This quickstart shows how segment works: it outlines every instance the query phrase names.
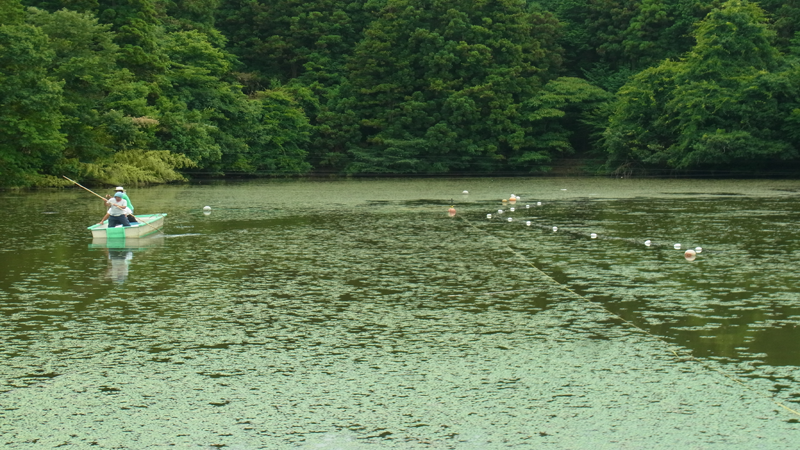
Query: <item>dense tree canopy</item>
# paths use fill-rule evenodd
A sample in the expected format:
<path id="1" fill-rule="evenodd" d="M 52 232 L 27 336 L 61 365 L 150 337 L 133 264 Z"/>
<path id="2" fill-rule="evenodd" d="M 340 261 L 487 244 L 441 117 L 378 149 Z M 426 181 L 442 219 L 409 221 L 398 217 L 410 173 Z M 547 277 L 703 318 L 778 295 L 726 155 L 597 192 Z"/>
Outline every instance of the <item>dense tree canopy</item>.
<path id="1" fill-rule="evenodd" d="M 0 104 L 2 108 L 0 115 L 0 175 L 4 183 L 11 185 L 25 185 L 31 183 L 36 174 L 47 171 L 54 166 L 67 140 L 61 130 L 63 118 L 60 110 L 63 102 L 63 83 L 48 75 L 48 69 L 56 56 L 48 44 L 47 37 L 41 29 L 22 22 L 19 14 L 4 11 L 9 21 L 0 26 Z"/>
<path id="2" fill-rule="evenodd" d="M 538 137 L 531 134 L 529 100 L 539 93 L 559 62 L 559 53 L 553 42 L 556 23 L 547 14 L 526 12 L 524 3 L 514 0 L 474 1 L 426 1 L 390 0 L 379 16 L 365 32 L 365 38 L 357 45 L 349 66 L 348 81 L 354 101 L 353 106 L 362 136 L 348 150 L 353 159 L 346 169 L 351 172 L 438 173 L 466 169 L 474 173 L 495 169 L 498 162 L 539 150 L 547 153 L 550 149 L 536 142 Z"/>
<path id="3" fill-rule="evenodd" d="M 637 75 L 619 91 L 619 100 L 603 137 L 615 163 L 626 167 L 636 163 L 663 165 L 679 169 L 749 167 L 769 165 L 772 161 L 797 158 L 798 141 L 785 132 L 792 113 L 798 106 L 797 66 L 787 62 L 771 43 L 774 34 L 768 27 L 763 12 L 755 5 L 736 0 L 732 0 L 709 14 L 700 24 L 695 34 L 697 44 L 680 61 L 666 61 Z"/>
<path id="4" fill-rule="evenodd" d="M 800 157 L 800 3 L 796 0 L 729 0 L 307 0 L 6 0 L 0 4 L 0 186 L 53 186 L 65 175 L 90 183 L 156 183 L 183 179 L 187 175 L 224 175 L 283 176 L 320 172 L 346 174 L 543 173 L 576 151 L 579 158 L 605 159 L 604 171 L 673 170 L 745 170 L 795 167 Z"/>

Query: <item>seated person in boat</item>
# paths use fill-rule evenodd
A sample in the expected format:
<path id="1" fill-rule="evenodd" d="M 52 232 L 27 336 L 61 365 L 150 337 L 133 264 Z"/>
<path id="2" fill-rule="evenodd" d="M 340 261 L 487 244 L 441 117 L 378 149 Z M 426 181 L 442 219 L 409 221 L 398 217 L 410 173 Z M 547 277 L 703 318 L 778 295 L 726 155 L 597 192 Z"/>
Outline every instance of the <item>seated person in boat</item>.
<path id="1" fill-rule="evenodd" d="M 115 188 L 116 193 L 121 193 L 123 198 L 127 203 L 127 207 L 129 211 L 126 211 L 126 215 L 130 223 L 136 223 L 137 221 L 134 215 L 134 207 L 131 200 L 127 195 L 123 187 L 119 186 Z M 107 200 L 111 198 L 110 195 L 106 195 Z"/>
<path id="2" fill-rule="evenodd" d="M 105 220 L 108 219 L 108 228 L 112 228 L 118 225 L 126 226 L 130 226 L 130 223 L 127 217 L 128 212 L 130 211 L 127 206 L 127 202 L 123 198 L 121 193 L 117 192 L 112 198 L 106 200 L 106 204 L 110 206 L 105 216 L 101 220 L 99 224 L 102 225 Z"/>

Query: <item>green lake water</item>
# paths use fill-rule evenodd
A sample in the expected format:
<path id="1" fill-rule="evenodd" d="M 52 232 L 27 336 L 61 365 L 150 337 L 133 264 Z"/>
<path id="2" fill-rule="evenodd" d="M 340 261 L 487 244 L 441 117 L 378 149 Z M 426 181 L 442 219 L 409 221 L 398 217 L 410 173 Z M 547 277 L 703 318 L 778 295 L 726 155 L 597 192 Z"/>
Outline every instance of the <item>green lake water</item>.
<path id="1" fill-rule="evenodd" d="M 764 180 L 506 179 L 416 179 L 199 183 L 128 190 L 137 214 L 168 213 L 164 233 L 145 240 L 93 241 L 87 228 L 105 214 L 100 200 L 80 189 L 0 193 L 0 357 L 0 446 L 9 448 L 460 449 L 543 448 L 708 449 L 799 448 L 800 439 L 800 181 Z M 684 256 L 685 249 L 703 247 L 692 261 Z M 523 198 L 514 204 L 500 203 L 513 193 Z"/>

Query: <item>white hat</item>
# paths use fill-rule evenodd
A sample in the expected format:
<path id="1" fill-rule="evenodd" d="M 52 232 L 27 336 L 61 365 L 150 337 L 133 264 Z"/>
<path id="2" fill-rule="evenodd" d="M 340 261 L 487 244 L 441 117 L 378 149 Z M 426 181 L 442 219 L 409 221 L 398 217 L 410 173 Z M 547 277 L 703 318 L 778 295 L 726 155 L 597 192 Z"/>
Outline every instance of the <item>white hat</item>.
<path id="1" fill-rule="evenodd" d="M 114 189 L 117 191 L 124 191 L 124 188 L 120 186 L 119 186 Z"/>

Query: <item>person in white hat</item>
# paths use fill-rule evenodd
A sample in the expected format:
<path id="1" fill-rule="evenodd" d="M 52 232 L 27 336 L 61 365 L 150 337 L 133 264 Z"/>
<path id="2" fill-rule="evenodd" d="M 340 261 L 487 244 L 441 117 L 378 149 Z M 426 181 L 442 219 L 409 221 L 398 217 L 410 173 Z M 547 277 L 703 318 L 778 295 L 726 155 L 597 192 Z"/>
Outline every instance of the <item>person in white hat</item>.
<path id="1" fill-rule="evenodd" d="M 133 223 L 137 222 L 134 216 L 134 207 L 130 199 L 125 192 L 124 188 L 121 186 L 117 186 L 115 189 L 116 193 L 113 195 L 118 196 L 115 194 L 121 194 L 121 198 L 125 200 L 127 204 L 127 209 L 125 213 L 129 221 Z M 109 199 L 112 197 L 108 194 L 105 198 Z"/>

